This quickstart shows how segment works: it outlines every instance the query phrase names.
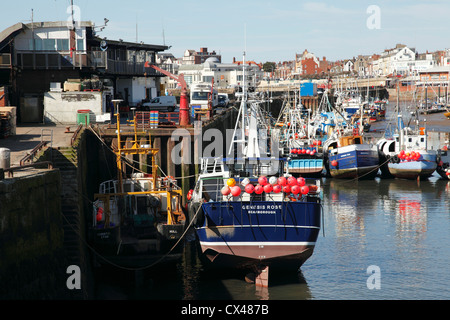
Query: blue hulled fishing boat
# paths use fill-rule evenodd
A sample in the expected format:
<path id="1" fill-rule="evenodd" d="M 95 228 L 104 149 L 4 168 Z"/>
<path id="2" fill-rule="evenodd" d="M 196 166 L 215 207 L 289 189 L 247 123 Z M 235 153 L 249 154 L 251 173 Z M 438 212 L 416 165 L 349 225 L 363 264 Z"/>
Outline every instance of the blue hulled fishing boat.
<path id="1" fill-rule="evenodd" d="M 332 178 L 337 178 L 372 179 L 377 175 L 379 164 L 379 155 L 376 145 L 366 142 L 363 135 L 364 129 L 362 118 L 363 113 L 361 108 L 360 113 L 361 120 L 353 125 L 343 126 L 336 126 L 330 137 L 324 144 L 324 155 L 327 172 Z"/>
<path id="2" fill-rule="evenodd" d="M 265 141 L 261 141 L 261 137 L 274 137 L 280 135 L 274 132 L 263 132 L 268 129 L 259 116 L 261 101 L 248 101 L 244 90 L 244 96 L 241 102 L 238 119 L 228 154 L 234 156 L 226 158 L 202 158 L 201 170 L 195 187 L 189 195 L 191 199 L 188 206 L 189 220 L 194 226 L 201 249 L 201 256 L 214 266 L 241 269 L 256 273 L 256 283 L 262 286 L 268 286 L 268 270 L 290 270 L 296 272 L 313 253 L 321 225 L 321 212 L 320 185 L 308 184 L 304 178 L 295 178 L 286 171 L 285 159 L 279 159 L 278 142 L 271 141 L 270 145 Z"/>

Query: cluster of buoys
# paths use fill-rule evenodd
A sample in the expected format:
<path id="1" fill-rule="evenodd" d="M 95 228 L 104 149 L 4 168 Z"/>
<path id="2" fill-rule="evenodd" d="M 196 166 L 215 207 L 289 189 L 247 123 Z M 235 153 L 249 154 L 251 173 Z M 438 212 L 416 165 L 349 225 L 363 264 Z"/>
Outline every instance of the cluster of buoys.
<path id="1" fill-rule="evenodd" d="M 253 185 L 250 181 L 250 179 L 246 178 L 241 181 L 241 185 L 245 188 L 243 190 L 237 185 L 236 180 L 232 178 L 227 181 L 227 185 L 222 188 L 221 193 L 225 196 L 229 196 L 230 194 L 234 197 L 240 196 L 243 191 L 248 194 L 255 194 L 260 195 L 264 193 L 275 193 L 277 194 L 282 192 L 289 194 L 300 195 L 298 194 L 306 195 L 310 193 L 310 187 L 306 185 L 306 182 L 304 178 L 287 177 L 278 177 L 280 178 L 272 177 L 268 178 L 262 175 L 258 180 L 258 185 Z"/>
<path id="2" fill-rule="evenodd" d="M 242 191 L 241 189 L 237 184 L 235 180 L 235 179 L 231 179 L 233 178 L 227 180 L 227 185 L 222 188 L 221 193 L 225 196 L 232 195 L 235 197 L 241 196 L 240 195 Z"/>
<path id="3" fill-rule="evenodd" d="M 398 156 L 399 159 L 405 161 L 418 161 L 421 157 L 421 156 L 420 152 L 410 151 L 412 152 L 406 152 L 405 150 L 401 150 Z"/>
<path id="4" fill-rule="evenodd" d="M 293 148 L 295 149 L 291 149 L 291 154 L 297 154 L 302 155 L 300 154 L 314 155 L 318 152 L 317 151 L 316 149 L 302 148 L 297 149 Z"/>

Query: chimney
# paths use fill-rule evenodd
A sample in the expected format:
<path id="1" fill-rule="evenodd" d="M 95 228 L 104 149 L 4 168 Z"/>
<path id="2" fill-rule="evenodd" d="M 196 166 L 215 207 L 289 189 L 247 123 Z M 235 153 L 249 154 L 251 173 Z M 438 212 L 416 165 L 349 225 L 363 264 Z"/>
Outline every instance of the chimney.
<path id="1" fill-rule="evenodd" d="M 200 48 L 200 52 L 203 53 L 207 53 L 208 49 L 207 51 L 207 48 Z"/>

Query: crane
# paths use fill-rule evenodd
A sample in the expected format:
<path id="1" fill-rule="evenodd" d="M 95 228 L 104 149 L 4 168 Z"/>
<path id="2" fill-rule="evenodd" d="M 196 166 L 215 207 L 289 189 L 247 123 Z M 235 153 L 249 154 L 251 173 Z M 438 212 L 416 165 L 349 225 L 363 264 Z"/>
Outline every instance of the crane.
<path id="1" fill-rule="evenodd" d="M 188 100 L 188 95 L 187 84 L 184 78 L 184 74 L 180 74 L 177 76 L 148 62 L 145 62 L 144 68 L 152 68 L 161 73 L 177 81 L 181 85 L 180 101 L 179 122 L 180 126 L 186 127 L 190 125 L 189 107 Z"/>

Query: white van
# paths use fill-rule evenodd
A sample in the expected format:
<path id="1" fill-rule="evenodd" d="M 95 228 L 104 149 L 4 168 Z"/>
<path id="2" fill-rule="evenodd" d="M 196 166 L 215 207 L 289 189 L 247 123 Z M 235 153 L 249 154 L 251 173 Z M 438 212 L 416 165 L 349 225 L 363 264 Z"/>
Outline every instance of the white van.
<path id="1" fill-rule="evenodd" d="M 193 108 L 208 109 L 208 105 L 210 96 L 212 91 L 213 94 L 211 98 L 211 103 L 213 109 L 218 106 L 219 101 L 218 100 L 218 91 L 212 87 L 211 83 L 198 83 L 191 86 L 190 103 Z"/>
<path id="2" fill-rule="evenodd" d="M 142 104 L 142 108 L 147 111 L 162 110 L 166 110 L 169 112 L 174 112 L 177 106 L 176 96 L 161 96 L 159 97 L 154 98 L 149 102 L 147 102 Z"/>

